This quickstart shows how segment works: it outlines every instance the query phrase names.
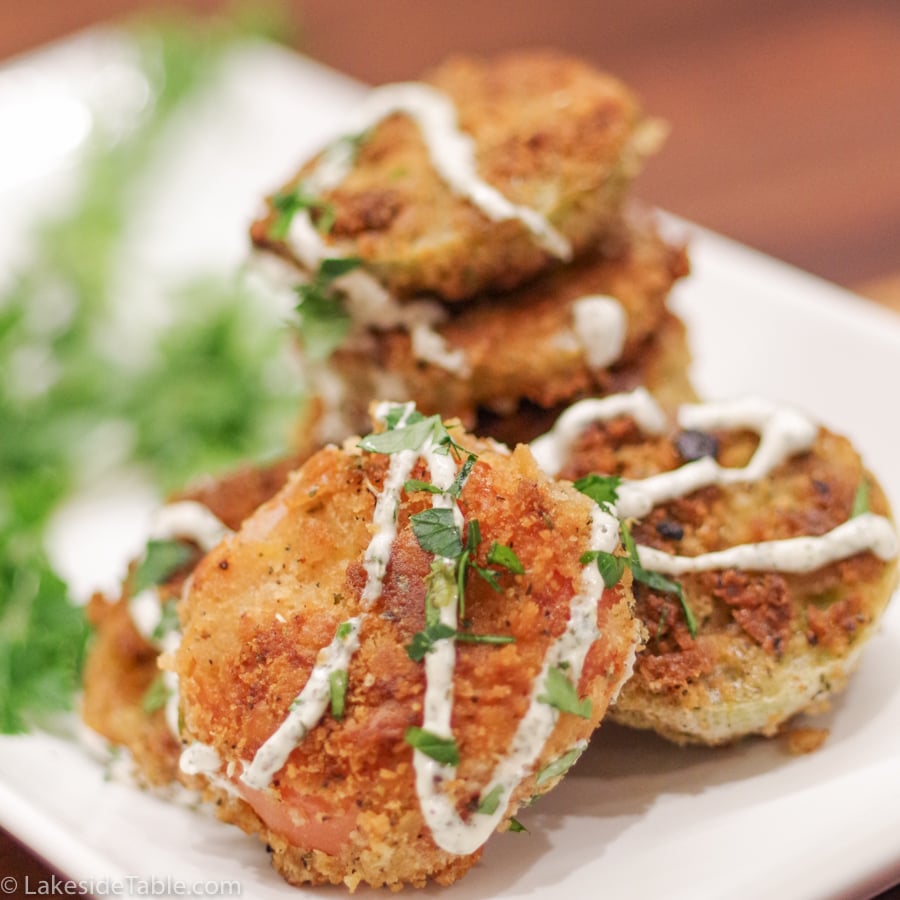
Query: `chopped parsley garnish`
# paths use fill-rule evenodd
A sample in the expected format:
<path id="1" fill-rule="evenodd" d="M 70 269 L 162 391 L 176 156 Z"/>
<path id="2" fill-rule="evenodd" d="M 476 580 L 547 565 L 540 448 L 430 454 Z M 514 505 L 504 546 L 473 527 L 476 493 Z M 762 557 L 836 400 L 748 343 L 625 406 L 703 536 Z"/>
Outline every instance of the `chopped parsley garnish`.
<path id="1" fill-rule="evenodd" d="M 361 259 L 349 258 L 327 258 L 321 261 L 317 272 L 311 280 L 295 288 L 300 300 L 295 310 L 300 318 L 299 329 L 306 353 L 314 360 L 324 360 L 344 340 L 350 329 L 350 317 L 344 308 L 339 287 L 334 284 L 335 280 L 361 265 Z"/>
<path id="2" fill-rule="evenodd" d="M 623 541 L 628 556 L 633 578 L 637 581 L 658 592 L 674 593 L 678 598 L 682 608 L 690 635 L 695 638 L 697 631 L 697 623 L 681 584 L 659 573 L 646 570 L 641 563 L 636 544 L 627 525 L 624 521 L 619 524 Z"/>
<path id="3" fill-rule="evenodd" d="M 160 618 L 153 630 L 151 636 L 152 640 L 161 641 L 167 634 L 180 630 L 180 623 L 177 611 L 177 600 L 171 599 L 161 603 Z"/>
<path id="4" fill-rule="evenodd" d="M 583 753 L 584 746 L 577 746 L 550 763 L 538 772 L 535 781 L 536 786 L 540 786 L 553 779 L 564 774 L 570 769 Z"/>
<path id="5" fill-rule="evenodd" d="M 404 736 L 405 742 L 414 748 L 445 766 L 457 766 L 459 762 L 459 754 L 456 742 L 453 738 L 444 738 L 417 726 L 411 726 L 406 729 Z"/>
<path id="6" fill-rule="evenodd" d="M 606 588 L 610 588 L 618 584 L 621 579 L 628 561 L 624 558 L 605 551 L 588 551 L 581 556 L 580 561 L 584 566 L 595 561 L 597 565 Z"/>
<path id="7" fill-rule="evenodd" d="M 455 522 L 453 509 L 444 508 L 429 508 L 410 517 L 411 527 L 422 549 L 439 557 L 456 559 L 464 552 L 459 528 Z"/>
<path id="8" fill-rule="evenodd" d="M 525 570 L 518 556 L 512 548 L 494 541 L 491 545 L 487 555 L 487 563 L 490 565 L 497 565 L 502 567 L 515 574 L 524 574 Z"/>
<path id="9" fill-rule="evenodd" d="M 410 479 L 405 482 L 404 489 L 408 492 L 422 491 L 434 494 L 438 494 L 443 493 L 442 489 L 435 485 L 429 482 L 425 482 L 417 479 Z"/>
<path id="10" fill-rule="evenodd" d="M 620 476 L 602 476 L 592 473 L 575 481 L 573 486 L 591 499 L 606 512 L 611 512 L 611 508 L 618 498 L 617 492 L 622 480 Z"/>
<path id="11" fill-rule="evenodd" d="M 156 676 L 147 689 L 143 696 L 141 705 L 144 712 L 150 714 L 164 708 L 171 694 L 170 690 L 166 685 L 162 673 Z"/>
<path id="12" fill-rule="evenodd" d="M 854 495 L 850 516 L 850 518 L 854 518 L 864 514 L 870 511 L 870 485 L 867 479 L 860 480 L 860 482 Z"/>
<path id="13" fill-rule="evenodd" d="M 308 211 L 317 230 L 324 234 L 329 233 L 335 222 L 335 213 L 332 205 L 308 193 L 305 184 L 301 182 L 292 188 L 275 194 L 270 201 L 275 214 L 268 231 L 268 236 L 273 240 L 281 241 L 286 238 L 296 214 L 301 211 Z"/>
<path id="14" fill-rule="evenodd" d="M 555 666 L 548 669 L 544 685 L 545 693 L 538 695 L 537 700 L 547 704 L 563 712 L 569 713 L 586 719 L 590 718 L 592 711 L 592 703 L 589 698 L 579 699 L 575 686 L 560 666 Z"/>
<path id="15" fill-rule="evenodd" d="M 361 439 L 358 445 L 364 451 L 389 455 L 407 450 L 420 450 L 430 438 L 436 443 L 440 440 L 441 431 L 447 433 L 439 416 L 424 417 L 414 409 L 407 417 L 402 426 L 399 424 L 405 411 L 404 407 L 393 407 L 385 419 L 386 431 L 369 434 Z"/>
<path id="16" fill-rule="evenodd" d="M 344 640 L 352 634 L 353 630 L 353 625 L 349 622 L 342 622 L 336 630 L 336 637 L 341 640 Z"/>
<path id="17" fill-rule="evenodd" d="M 406 647 L 409 658 L 418 663 L 434 648 L 434 644 L 439 640 L 455 637 L 457 633 L 455 629 L 440 622 L 426 626 L 424 630 L 416 633 L 413 637 L 411 643 Z"/>
<path id="18" fill-rule="evenodd" d="M 508 831 L 514 833 L 527 833 L 527 828 L 517 819 L 512 816 L 509 820 Z"/>
<path id="19" fill-rule="evenodd" d="M 693 638 L 697 634 L 697 622 L 689 605 L 681 584 L 658 573 L 645 569 L 641 563 L 635 542 L 626 523 L 622 520 L 620 527 L 623 542 L 627 555 L 625 560 L 603 551 L 590 551 L 581 557 L 582 565 L 595 560 L 606 587 L 612 587 L 620 580 L 626 564 L 631 569 L 633 578 L 654 590 L 667 593 L 675 593 L 682 607 L 689 632 Z M 610 512 L 618 497 L 618 488 L 623 480 L 618 476 L 602 476 L 591 473 L 574 482 L 574 486 L 600 506 L 606 512 Z"/>
<path id="20" fill-rule="evenodd" d="M 339 669 L 329 673 L 329 690 L 331 714 L 337 720 L 342 720 L 344 715 L 346 694 L 348 682 L 348 673 L 346 669 Z"/>
<path id="21" fill-rule="evenodd" d="M 132 595 L 136 595 L 149 588 L 163 584 L 195 555 L 195 551 L 190 545 L 178 540 L 150 540 L 147 544 L 144 556 L 130 579 L 130 588 Z"/>
<path id="22" fill-rule="evenodd" d="M 498 809 L 503 790 L 502 785 L 496 785 L 491 791 L 482 798 L 476 810 L 477 813 L 488 815 L 493 815 Z"/>

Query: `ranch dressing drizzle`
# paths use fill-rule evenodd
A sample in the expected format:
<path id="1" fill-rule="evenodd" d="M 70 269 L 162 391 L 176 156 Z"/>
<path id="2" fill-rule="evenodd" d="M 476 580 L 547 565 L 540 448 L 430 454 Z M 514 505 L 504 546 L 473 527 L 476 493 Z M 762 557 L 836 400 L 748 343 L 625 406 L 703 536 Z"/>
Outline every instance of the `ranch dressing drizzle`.
<path id="1" fill-rule="evenodd" d="M 374 89 L 345 125 L 347 133 L 363 133 L 394 113 L 409 115 L 419 126 L 435 169 L 454 193 L 467 199 L 492 221 L 517 219 L 529 230 L 542 248 L 564 261 L 572 259 L 571 243 L 534 209 L 513 203 L 478 176 L 473 139 L 459 129 L 455 108 L 447 96 L 428 85 L 417 83 L 399 83 Z M 411 333 L 414 356 L 463 378 L 469 377 L 471 372 L 463 350 L 448 348 L 444 339 L 433 327 L 445 318 L 439 304 L 423 300 L 400 305 L 372 275 L 360 268 L 336 278 L 334 283 L 346 296 L 350 317 L 361 325 L 385 330 L 401 326 Z M 338 187 L 353 168 L 355 153 L 351 140 L 341 139 L 334 142 L 325 150 L 312 172 L 303 181 L 313 194 Z M 315 227 L 307 210 L 299 210 L 292 219 L 287 238 L 289 246 L 304 266 L 314 273 L 324 259 L 335 255 Z"/>
<path id="2" fill-rule="evenodd" d="M 540 468 L 551 477 L 556 476 L 566 463 L 574 443 L 589 425 L 597 421 L 606 421 L 625 415 L 631 416 L 645 432 L 652 434 L 662 433 L 667 425 L 665 414 L 645 388 L 638 388 L 631 392 L 612 395 L 601 399 L 587 399 L 576 402 L 565 410 L 556 421 L 550 431 L 531 442 L 530 449 Z"/>
<path id="3" fill-rule="evenodd" d="M 417 791 L 423 815 L 435 841 L 443 849 L 454 854 L 470 854 L 484 843 L 504 817 L 511 794 L 533 768 L 560 715 L 556 708 L 537 699 L 544 691 L 549 670 L 563 662 L 568 664 L 567 672 L 577 687 L 588 651 L 599 634 L 596 625 L 597 603 L 604 589 L 598 567 L 592 563 L 583 568 L 580 592 L 573 598 L 569 621 L 563 634 L 548 647 L 541 671 L 533 683 L 529 705 L 514 734 L 508 754 L 499 761 L 490 782 L 482 792 L 481 799 L 496 791 L 499 799 L 494 813 L 475 812 L 467 822 L 460 817 L 453 803 L 442 790 L 443 784 L 455 777 L 455 767 L 442 765 L 416 749 L 414 753 Z M 444 737 L 451 737 L 449 718 L 452 710 L 452 682 L 455 659 L 455 641 L 445 639 L 436 642 L 435 650 L 426 657 L 426 698 L 423 728 Z M 591 546 L 612 553 L 618 545 L 618 520 L 598 507 L 593 511 Z M 455 601 L 442 608 L 442 622 L 455 628 L 456 606 Z"/>
<path id="4" fill-rule="evenodd" d="M 529 707 L 514 735 L 509 754 L 499 762 L 490 784 L 483 791 L 482 798 L 499 788 L 499 800 L 494 814 L 477 813 L 465 822 L 441 788 L 456 775 L 454 767 L 443 765 L 414 749 L 416 787 L 423 815 L 437 844 L 449 852 L 464 854 L 474 852 L 490 835 L 504 815 L 511 794 L 532 769 L 560 714 L 555 708 L 537 699 L 544 691 L 549 669 L 565 661 L 574 684 L 578 684 L 586 656 L 597 635 L 596 606 L 604 587 L 597 565 L 583 566 L 581 589 L 573 600 L 567 629 L 548 649 L 540 675 L 533 684 Z M 400 495 L 416 461 L 422 456 L 428 464 L 432 482 L 441 491 L 432 497 L 433 508 L 452 508 L 457 527 L 463 529 L 465 519 L 449 492 L 457 473 L 455 460 L 429 437 L 420 449 L 394 452 L 374 514 L 375 532 L 367 548 L 364 563 L 368 578 L 362 595 L 365 611 L 350 623 L 347 636 L 336 635 L 330 646 L 322 650 L 309 680 L 285 720 L 245 768 L 240 780 L 252 788 L 264 790 L 295 748 L 324 713 L 329 698 L 328 673 L 347 667 L 359 644 L 359 630 L 372 604 L 380 595 L 391 546 L 395 538 Z M 423 706 L 423 729 L 450 739 L 456 646 L 453 639 L 439 639 L 425 658 L 426 691 Z M 613 552 L 618 545 L 618 520 L 598 507 L 592 512 L 591 547 Z M 459 598 L 455 594 L 439 608 L 440 622 L 456 630 Z M 198 759 L 187 758 L 184 765 L 214 764 L 213 756 L 200 751 Z M 397 427 L 403 427 L 416 407 L 407 403 Z M 453 582 L 454 559 L 439 558 L 435 561 L 446 566 Z M 391 404 L 380 404 L 375 415 L 384 421 Z"/>
<path id="5" fill-rule="evenodd" d="M 362 616 L 349 619 L 346 628 L 340 625 L 330 644 L 319 651 L 316 662 L 304 687 L 292 703 L 288 715 L 279 727 L 258 749 L 252 761 L 240 776 L 241 781 L 251 788 L 261 791 L 267 787 L 275 774 L 284 766 L 291 753 L 321 719 L 330 701 L 330 674 L 347 669 L 353 655 L 359 646 L 358 634 Z"/>
<path id="6" fill-rule="evenodd" d="M 474 140 L 459 128 L 455 105 L 445 94 L 424 83 L 407 82 L 382 86 L 371 91 L 345 124 L 346 132 L 353 134 L 363 133 L 393 114 L 404 114 L 413 119 L 420 129 L 435 170 L 454 193 L 467 199 L 492 221 L 517 219 L 531 232 L 539 246 L 554 256 L 568 262 L 572 255 L 571 244 L 545 217 L 532 208 L 514 203 L 481 178 L 477 172 Z M 335 150 L 326 153 L 327 163 L 317 186 L 325 189 L 336 187 L 352 168 L 353 156 L 339 145 Z"/>
<path id="7" fill-rule="evenodd" d="M 195 543 L 203 553 L 207 553 L 232 531 L 203 504 L 192 501 L 182 501 L 165 505 L 155 514 L 149 529 L 148 540 L 162 541 L 180 539 Z M 138 632 L 150 643 L 158 648 L 161 654 L 173 654 L 178 648 L 182 636 L 176 627 L 158 636 L 156 632 L 163 620 L 163 607 L 158 586 L 151 586 L 129 599 L 129 613 Z M 167 724 L 172 734 L 177 738 L 179 734 L 178 721 L 178 677 L 173 671 L 163 670 L 161 675 L 166 695 L 164 711 Z M 185 590 L 189 587 L 190 581 L 189 577 L 185 583 Z"/>
<path id="8" fill-rule="evenodd" d="M 736 400 L 682 405 L 677 420 L 684 429 L 751 429 L 760 435 L 759 445 L 744 468 L 724 468 L 709 456 L 642 480 L 624 481 L 619 487 L 615 513 L 622 518 L 643 517 L 655 506 L 709 485 L 724 485 L 762 479 L 788 458 L 812 448 L 819 430 L 816 424 L 793 410 L 753 397 Z M 799 573 L 811 571 L 868 549 L 885 561 L 898 553 L 897 533 L 888 519 L 868 513 L 849 520 L 824 535 L 746 544 L 694 557 L 675 556 L 641 545 L 637 547 L 641 563 L 646 569 L 670 575 L 734 567 Z M 562 468 L 578 436 L 594 421 L 606 421 L 621 415 L 632 415 L 645 431 L 659 434 L 665 427 L 665 415 L 648 393 L 617 394 L 600 400 L 579 401 L 563 413 L 551 430 L 531 443 L 536 460 L 548 474 L 556 475 Z"/>
<path id="9" fill-rule="evenodd" d="M 389 468 L 373 514 L 374 533 L 366 549 L 363 564 L 368 578 L 361 596 L 363 612 L 340 627 L 330 645 L 321 650 L 307 682 L 293 702 L 287 717 L 281 725 L 260 747 L 239 778 L 252 789 L 262 790 L 268 786 L 276 772 L 283 767 L 291 753 L 323 716 L 330 699 L 329 675 L 334 672 L 348 668 L 353 655 L 359 646 L 359 632 L 371 606 L 380 596 L 392 545 L 396 537 L 397 517 L 401 492 L 419 455 L 418 450 L 403 450 L 391 455 Z M 402 428 L 416 407 L 409 402 L 396 426 Z M 391 404 L 381 404 L 376 410 L 376 418 L 384 421 Z"/>
<path id="10" fill-rule="evenodd" d="M 591 369 L 599 369 L 609 366 L 621 356 L 627 332 L 627 318 L 622 305 L 614 298 L 607 296 L 592 296 L 581 297 L 573 304 L 572 313 L 574 331 L 584 350 L 586 362 Z"/>
<path id="11" fill-rule="evenodd" d="M 869 549 L 882 560 L 892 559 L 898 552 L 897 535 L 888 519 L 866 512 L 845 522 L 823 535 L 812 537 L 801 537 L 740 545 L 724 550 L 699 555 L 695 557 L 673 556 L 648 547 L 640 547 L 641 562 L 650 570 L 673 575 L 733 567 L 748 570 L 771 570 L 793 573 L 811 572 L 837 560 Z"/>
<path id="12" fill-rule="evenodd" d="M 438 303 L 430 300 L 417 300 L 400 304 L 373 275 L 361 268 L 356 268 L 334 279 L 333 284 L 345 296 L 347 313 L 356 325 L 381 331 L 402 328 L 410 333 L 414 357 L 446 370 L 463 379 L 472 374 L 463 349 L 451 350 L 435 327 L 446 319 L 446 313 Z M 293 217 L 288 235 L 293 251 L 304 266 L 311 271 L 316 271 L 324 259 L 335 256 L 313 224 L 307 210 L 300 210 Z"/>

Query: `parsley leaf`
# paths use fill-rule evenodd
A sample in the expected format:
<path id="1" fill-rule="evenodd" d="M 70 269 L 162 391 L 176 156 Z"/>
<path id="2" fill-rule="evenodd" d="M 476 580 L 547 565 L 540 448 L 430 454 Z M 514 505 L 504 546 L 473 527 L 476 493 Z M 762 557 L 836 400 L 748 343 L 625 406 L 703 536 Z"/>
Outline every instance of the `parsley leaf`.
<path id="1" fill-rule="evenodd" d="M 346 694 L 348 682 L 348 673 L 346 669 L 338 669 L 328 674 L 331 714 L 337 720 L 342 720 L 344 715 Z"/>
<path id="2" fill-rule="evenodd" d="M 308 193 L 306 185 L 301 181 L 292 188 L 276 193 L 271 200 L 271 205 L 276 214 L 268 228 L 268 235 L 272 240 L 283 241 L 287 236 L 296 213 L 305 210 L 313 214 L 312 220 L 317 230 L 323 233 L 328 233 L 334 225 L 335 213 L 333 206 Z"/>
<path id="3" fill-rule="evenodd" d="M 535 782 L 536 786 L 540 786 L 545 783 L 559 776 L 563 775 L 570 769 L 583 753 L 584 746 L 576 746 L 540 770 L 536 777 Z"/>
<path id="4" fill-rule="evenodd" d="M 358 258 L 326 258 L 320 263 L 318 271 L 312 279 L 296 288 L 299 300 L 296 311 L 299 317 L 299 329 L 306 353 L 315 361 L 325 359 L 340 345 L 349 332 L 351 321 L 344 307 L 339 289 L 333 284 L 334 280 L 358 267 L 362 263 Z"/>
<path id="5" fill-rule="evenodd" d="M 584 566 L 595 560 L 606 588 L 610 588 L 616 585 L 621 579 L 628 561 L 624 558 L 605 551 L 594 550 L 584 553 L 580 560 Z"/>
<path id="6" fill-rule="evenodd" d="M 456 742 L 453 738 L 444 738 L 424 729 L 414 726 L 410 726 L 405 730 L 404 739 L 406 743 L 443 765 L 450 766 L 457 766 L 459 762 L 459 754 Z"/>
<path id="7" fill-rule="evenodd" d="M 180 623 L 177 611 L 177 601 L 173 599 L 164 602 L 161 607 L 161 612 L 159 621 L 152 631 L 151 638 L 156 641 L 160 641 L 166 635 L 171 633 L 180 629 Z"/>
<path id="8" fill-rule="evenodd" d="M 503 790 L 502 785 L 496 785 L 491 791 L 482 798 L 476 810 L 477 813 L 488 815 L 494 814 L 498 809 Z"/>
<path id="9" fill-rule="evenodd" d="M 464 552 L 459 528 L 455 523 L 454 510 L 445 508 L 429 508 L 410 517 L 412 529 L 422 549 L 439 557 L 450 559 L 456 559 Z"/>
<path id="10" fill-rule="evenodd" d="M 527 829 L 518 819 L 511 817 L 509 821 L 508 831 L 512 833 L 527 833 Z"/>
<path id="11" fill-rule="evenodd" d="M 434 494 L 444 493 L 440 488 L 430 482 L 426 482 L 416 479 L 410 479 L 405 482 L 404 489 L 409 493 L 418 491 L 422 491 Z"/>
<path id="12" fill-rule="evenodd" d="M 870 486 L 867 478 L 860 481 L 854 496 L 850 516 L 850 518 L 854 518 L 869 512 L 870 508 Z"/>
<path id="13" fill-rule="evenodd" d="M 498 565 L 515 574 L 524 574 L 525 569 L 516 553 L 508 546 L 493 541 L 487 555 L 487 561 L 489 565 Z"/>
<path id="14" fill-rule="evenodd" d="M 666 593 L 674 593 L 678 598 L 682 608 L 690 635 L 695 638 L 697 631 L 697 623 L 681 584 L 658 573 L 647 570 L 641 564 L 636 545 L 630 530 L 625 522 L 621 522 L 620 527 L 624 546 L 629 557 L 629 563 L 634 579 L 654 590 Z"/>
<path id="15" fill-rule="evenodd" d="M 178 540 L 150 540 L 147 544 L 143 559 L 135 570 L 130 581 L 130 588 L 132 595 L 136 595 L 147 589 L 164 583 L 197 553 L 190 545 Z"/>
<path id="16" fill-rule="evenodd" d="M 618 476 L 602 476 L 592 473 L 575 481 L 573 486 L 591 499 L 605 511 L 609 512 L 611 507 L 618 499 L 617 491 L 622 479 Z"/>
<path id="17" fill-rule="evenodd" d="M 456 630 L 440 622 L 426 626 L 425 630 L 416 633 L 413 637 L 411 642 L 406 648 L 409 658 L 415 662 L 420 662 L 434 647 L 436 641 L 456 636 Z"/>
<path id="18" fill-rule="evenodd" d="M 545 703 L 561 711 L 589 719 L 592 711 L 592 703 L 589 698 L 579 699 L 577 693 L 576 687 L 559 666 L 549 668 L 544 686 L 545 692 L 537 697 L 537 701 Z"/>
<path id="19" fill-rule="evenodd" d="M 170 696 L 170 692 L 161 673 L 154 678 L 154 679 L 144 693 L 141 704 L 142 709 L 145 713 L 150 714 L 164 708 Z"/>
<path id="20" fill-rule="evenodd" d="M 410 417 L 405 425 L 390 427 L 384 431 L 370 434 L 364 437 L 359 441 L 358 446 L 365 451 L 390 455 L 405 450 L 420 450 L 429 438 L 435 439 L 443 427 L 439 416 L 432 416 L 425 418 L 420 416 L 414 419 Z"/>

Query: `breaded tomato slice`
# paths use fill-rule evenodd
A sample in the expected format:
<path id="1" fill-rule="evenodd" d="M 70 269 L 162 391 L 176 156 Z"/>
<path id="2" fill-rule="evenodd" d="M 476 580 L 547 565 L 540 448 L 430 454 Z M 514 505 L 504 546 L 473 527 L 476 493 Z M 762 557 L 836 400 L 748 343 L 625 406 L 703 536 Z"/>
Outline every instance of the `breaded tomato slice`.
<path id="1" fill-rule="evenodd" d="M 639 636 L 627 577 L 606 589 L 590 550 L 612 553 L 619 547 L 616 522 L 576 490 L 542 476 L 525 446 L 512 453 L 417 413 L 412 405 L 382 405 L 377 412 L 384 431 L 316 453 L 291 479 L 286 487 L 200 562 L 180 607 L 184 638 L 172 662 L 180 684 L 184 770 L 207 778 L 220 816 L 261 837 L 272 848 L 275 867 L 292 883 L 335 883 L 398 886 L 453 882 L 477 860 L 485 839 L 527 800 L 551 787 L 576 758 L 630 671 Z"/>
<path id="2" fill-rule="evenodd" d="M 158 662 L 167 633 L 180 627 L 171 611 L 202 551 L 203 537 L 198 528 L 221 522 L 221 530 L 236 529 L 248 515 L 283 486 L 289 472 L 303 461 L 300 457 L 292 457 L 263 468 L 244 466 L 226 475 L 205 482 L 172 497 L 169 506 L 161 510 L 155 526 L 156 540 L 177 541 L 185 550 L 160 569 L 157 565 L 148 585 L 141 587 L 141 572 L 147 568 L 148 557 L 132 562 L 118 598 L 113 599 L 95 593 L 86 609 L 93 631 L 83 674 L 82 716 L 86 724 L 113 744 L 129 750 L 139 781 L 151 785 L 162 786 L 179 779 L 178 763 L 181 747 L 177 732 L 166 719 L 167 691 Z M 159 528 L 166 519 L 165 534 Z"/>
<path id="3" fill-rule="evenodd" d="M 453 302 L 485 291 L 510 289 L 559 262 L 567 262 L 594 246 L 616 220 L 627 187 L 661 139 L 664 128 L 644 117 L 633 94 L 617 80 L 576 59 L 552 52 L 517 52 L 489 60 L 454 58 L 415 82 L 377 87 L 347 121 L 347 133 L 302 167 L 296 176 L 269 200 L 266 214 L 250 230 L 255 245 L 272 249 L 313 271 L 325 257 L 361 258 L 366 271 L 399 299 L 428 293 Z"/>
<path id="4" fill-rule="evenodd" d="M 329 359 L 332 406 L 339 408 L 347 425 L 358 425 L 372 399 L 413 400 L 423 412 L 458 418 L 472 428 L 481 412 L 514 420 L 523 404 L 549 410 L 583 397 L 613 393 L 643 385 L 676 404 L 695 398 L 687 377 L 688 354 L 682 326 L 666 305 L 673 284 L 689 270 L 684 248 L 668 245 L 648 222 L 622 233 L 601 255 L 595 255 L 506 294 L 485 296 L 466 304 L 458 304 L 430 336 L 416 328 L 380 329 L 352 335 Z M 512 428 L 503 433 L 503 439 L 527 440 L 536 435 Z M 345 387 L 335 394 L 335 379 Z"/>
<path id="5" fill-rule="evenodd" d="M 572 406 L 548 435 L 533 442 L 534 452 L 546 469 L 564 478 L 585 479 L 614 490 L 639 562 L 634 585 L 638 613 L 647 630 L 647 643 L 610 716 L 625 725 L 652 729 L 673 741 L 723 744 L 753 733 L 772 735 L 791 717 L 843 689 L 867 640 L 874 634 L 897 581 L 897 540 L 885 495 L 848 440 L 825 429 L 797 412 L 757 398 L 683 406 L 675 423 L 668 420 L 646 394 L 638 393 Z"/>

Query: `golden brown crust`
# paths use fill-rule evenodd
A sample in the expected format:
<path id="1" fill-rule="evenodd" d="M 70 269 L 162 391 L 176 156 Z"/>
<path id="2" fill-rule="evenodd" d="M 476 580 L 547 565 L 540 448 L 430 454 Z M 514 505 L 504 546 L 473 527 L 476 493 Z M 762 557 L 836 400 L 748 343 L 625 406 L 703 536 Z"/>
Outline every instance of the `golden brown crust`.
<path id="1" fill-rule="evenodd" d="M 82 715 L 87 725 L 116 745 L 127 748 L 133 758 L 137 776 L 149 785 L 161 786 L 177 780 L 180 745 L 171 732 L 162 709 L 146 710 L 145 701 L 152 684 L 160 676 L 159 649 L 141 635 L 136 628 L 129 609 L 130 587 L 126 576 L 119 597 L 113 600 L 96 593 L 86 609 L 93 631 L 83 677 Z M 230 528 L 237 528 L 248 515 L 282 486 L 289 472 L 301 463 L 300 457 L 293 456 L 264 468 L 245 466 L 216 480 L 210 480 L 176 495 L 172 500 L 191 500 L 202 503 Z M 191 564 L 176 573 L 159 589 L 162 599 L 177 599 Z"/>
<path id="2" fill-rule="evenodd" d="M 375 495 L 384 482 L 389 458 L 329 447 L 313 457 L 274 499 L 261 507 L 237 534 L 207 556 L 194 571 L 193 588 L 180 609 L 185 631 L 177 659 L 186 737 L 214 746 L 224 763 L 240 767 L 280 725 L 291 702 L 307 680 L 320 648 L 329 643 L 340 623 L 361 612 L 360 595 L 366 578 L 360 562 L 370 537 Z M 430 494 L 417 490 L 403 496 L 395 542 L 381 595 L 367 619 L 349 668 L 346 712 L 341 722 L 327 715 L 294 751 L 265 792 L 238 786 L 255 815 L 235 803 L 224 803 L 222 815 L 264 838 L 274 850 L 274 863 L 291 882 L 386 885 L 448 883 L 463 873 L 479 856 L 455 856 L 437 846 L 423 820 L 415 790 L 411 748 L 403 741 L 406 727 L 422 724 L 423 665 L 409 658 L 405 648 L 424 625 L 424 600 L 431 559 L 412 534 L 409 516 L 431 505 Z M 462 816 L 469 816 L 499 757 L 506 753 L 550 641 L 566 627 L 570 600 L 581 584 L 581 554 L 590 547 L 590 504 L 581 494 L 543 478 L 524 447 L 510 457 L 454 432 L 454 438 L 480 454 L 459 500 L 466 520 L 478 519 L 483 539 L 476 561 L 486 566 L 486 550 L 494 540 L 514 548 L 525 566 L 525 575 L 502 574 L 500 594 L 471 575 L 466 588 L 466 615 L 473 633 L 514 635 L 516 643 L 504 645 L 459 644 L 454 675 L 453 731 L 461 754 L 456 779 L 447 787 Z M 564 714 L 540 755 L 538 769 L 590 734 L 630 663 L 637 636 L 624 584 L 604 593 L 597 612 L 604 641 L 593 645 L 578 689 L 594 701 L 591 720 Z M 507 815 L 538 789 L 533 774 L 516 790 Z M 412 477 L 429 477 L 421 461 Z"/>
<path id="3" fill-rule="evenodd" d="M 468 373 L 453 372 L 415 358 L 409 333 L 399 330 L 367 335 L 361 346 L 340 348 L 331 359 L 332 370 L 348 385 L 340 408 L 351 426 L 359 427 L 372 400 L 381 399 L 387 391 L 392 400 L 413 400 L 422 412 L 459 418 L 469 427 L 478 422 L 479 432 L 513 443 L 529 440 L 541 431 L 529 427 L 527 407 L 553 412 L 583 396 L 600 396 L 644 385 L 669 408 L 695 397 L 688 379 L 689 356 L 683 326 L 665 305 L 674 282 L 688 272 L 685 250 L 668 245 L 652 229 L 634 228 L 605 256 L 595 256 L 509 294 L 482 298 L 459 307 L 447 323 L 436 328 L 450 351 L 462 351 L 470 369 Z M 628 325 L 621 357 L 606 367 L 592 368 L 574 331 L 573 308 L 577 300 L 590 295 L 611 296 L 621 304 Z"/>
<path id="4" fill-rule="evenodd" d="M 569 239 L 577 256 L 594 247 L 615 221 L 626 188 L 660 138 L 644 120 L 635 98 L 619 81 L 575 59 L 550 51 L 512 53 L 490 61 L 462 58 L 450 60 L 424 78 L 454 101 L 461 128 L 474 139 L 479 175 L 511 201 L 536 209 Z M 492 222 L 468 201 L 455 196 L 435 170 L 417 125 L 405 115 L 392 115 L 371 130 L 360 144 L 354 168 L 338 187 L 317 198 L 334 209 L 334 224 L 325 239 L 336 255 L 360 257 L 381 282 L 401 298 L 429 292 L 454 302 L 488 290 L 511 289 L 558 263 L 516 219 Z M 269 234 L 274 217 L 271 209 L 250 231 L 254 243 L 291 257 L 286 245 Z M 315 159 L 300 171 L 289 187 L 309 175 Z"/>
<path id="5" fill-rule="evenodd" d="M 610 716 L 626 725 L 652 729 L 677 742 L 725 743 L 752 731 L 771 735 L 793 715 L 843 687 L 856 664 L 860 647 L 874 633 L 896 582 L 896 560 L 885 563 L 867 551 L 804 575 L 731 569 L 683 576 L 679 579 L 700 625 L 696 637 L 691 636 L 678 598 L 635 584 L 637 611 L 648 632 L 647 646 L 639 655 L 633 678 L 624 688 Z M 791 457 L 763 480 L 720 487 L 708 487 L 660 505 L 631 527 L 636 542 L 675 554 L 692 556 L 746 543 L 823 534 L 849 519 L 855 494 L 863 479 L 871 486 L 871 511 L 886 516 L 889 511 L 884 495 L 848 440 L 822 428 L 811 451 Z M 591 471 L 638 479 L 682 465 L 679 432 L 647 438 L 628 417 L 591 427 L 580 439 L 562 477 L 576 478 Z M 714 432 L 719 462 L 732 467 L 746 464 L 758 440 L 749 432 Z"/>

